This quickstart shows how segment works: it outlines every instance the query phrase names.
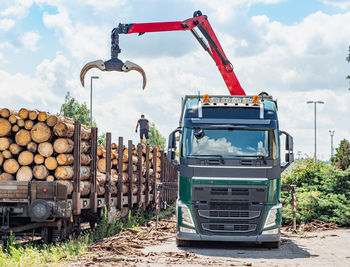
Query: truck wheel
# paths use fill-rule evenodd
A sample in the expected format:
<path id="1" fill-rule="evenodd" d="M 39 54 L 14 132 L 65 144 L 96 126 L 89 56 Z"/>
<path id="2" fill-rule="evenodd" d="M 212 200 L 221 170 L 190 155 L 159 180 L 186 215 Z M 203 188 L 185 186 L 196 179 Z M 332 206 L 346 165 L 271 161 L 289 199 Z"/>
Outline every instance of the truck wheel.
<path id="1" fill-rule="evenodd" d="M 266 248 L 273 248 L 277 249 L 280 248 L 280 241 L 275 241 L 273 242 L 266 242 L 262 243 L 263 247 Z"/>
<path id="2" fill-rule="evenodd" d="M 190 247 L 191 245 L 191 241 L 185 240 L 181 240 L 177 238 L 176 239 L 176 243 L 177 247 Z"/>

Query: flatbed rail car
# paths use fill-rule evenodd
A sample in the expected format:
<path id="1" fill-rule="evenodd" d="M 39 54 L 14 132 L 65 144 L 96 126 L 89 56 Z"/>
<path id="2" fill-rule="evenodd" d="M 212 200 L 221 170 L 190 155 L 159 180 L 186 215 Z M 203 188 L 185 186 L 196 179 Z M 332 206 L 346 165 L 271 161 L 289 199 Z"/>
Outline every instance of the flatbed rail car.
<path id="1" fill-rule="evenodd" d="M 117 189 L 117 194 L 113 197 L 110 192 L 111 176 L 111 133 L 106 133 L 106 175 L 105 192 L 103 196 L 97 196 L 96 176 L 97 172 L 97 128 L 91 128 L 91 148 L 90 179 L 91 187 L 89 197 L 80 197 L 80 178 L 81 174 L 80 155 L 80 140 L 81 123 L 76 121 L 74 133 L 74 161 L 73 192 L 71 196 L 68 195 L 66 186 L 57 182 L 37 181 L 33 180 L 28 182 L 18 181 L 0 181 L 0 234 L 2 241 L 6 243 L 11 231 L 17 238 L 26 237 L 41 237 L 45 243 L 66 239 L 71 236 L 79 235 L 82 223 L 89 223 L 92 228 L 103 215 L 106 206 L 109 220 L 113 220 L 119 216 L 125 216 L 129 211 L 141 206 L 145 209 L 155 205 L 156 173 L 150 174 L 150 149 L 147 145 L 145 159 L 146 164 L 145 175 L 145 187 L 143 193 L 141 189 L 142 173 L 142 149 L 141 145 L 137 145 L 138 168 L 137 172 L 138 178 L 137 182 L 138 190 L 134 195 L 131 190 L 135 184 L 131 177 L 128 181 L 129 192 L 125 194 L 121 193 L 123 175 L 122 160 L 119 161 Z M 165 155 L 161 150 L 161 167 L 160 182 L 176 181 L 177 177 L 172 165 L 168 162 Z M 161 196 L 161 202 L 172 203 L 176 198 L 176 194 L 166 189 Z M 123 138 L 119 136 L 118 145 L 118 154 L 122 156 L 124 147 Z M 128 151 L 128 161 L 132 163 L 132 141 L 129 140 L 127 145 Z M 133 169 L 129 168 L 129 177 L 133 176 Z M 153 148 L 153 153 L 157 156 L 157 149 Z"/>

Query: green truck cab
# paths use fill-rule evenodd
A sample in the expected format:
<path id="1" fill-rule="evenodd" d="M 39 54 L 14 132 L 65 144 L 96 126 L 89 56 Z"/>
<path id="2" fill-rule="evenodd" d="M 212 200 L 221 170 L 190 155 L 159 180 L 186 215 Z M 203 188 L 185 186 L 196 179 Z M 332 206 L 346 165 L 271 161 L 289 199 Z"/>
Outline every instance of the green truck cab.
<path id="1" fill-rule="evenodd" d="M 293 150 L 293 138 L 287 133 L 280 130 L 277 115 L 277 103 L 269 94 L 263 93 L 258 96 L 186 96 L 182 102 L 182 109 L 179 127 L 169 135 L 168 158 L 177 168 L 179 174 L 178 189 L 178 196 L 176 208 L 177 224 L 177 246 L 187 246 L 192 241 L 225 241 L 262 243 L 268 247 L 279 248 L 280 240 L 281 210 L 280 194 L 281 174 L 294 159 Z M 281 135 L 285 135 L 285 163 L 281 165 Z"/>

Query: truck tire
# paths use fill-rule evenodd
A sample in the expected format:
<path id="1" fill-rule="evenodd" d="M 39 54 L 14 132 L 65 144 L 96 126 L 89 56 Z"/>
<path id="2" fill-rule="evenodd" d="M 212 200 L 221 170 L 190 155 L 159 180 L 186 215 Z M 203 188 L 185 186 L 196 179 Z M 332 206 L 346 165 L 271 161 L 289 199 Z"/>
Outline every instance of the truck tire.
<path id="1" fill-rule="evenodd" d="M 280 248 L 280 241 L 275 241 L 273 242 L 266 242 L 262 243 L 263 247 L 266 248 L 271 248 L 276 249 Z"/>
<path id="2" fill-rule="evenodd" d="M 177 247 L 190 247 L 191 245 L 191 241 L 185 240 L 181 240 L 177 238 L 176 239 L 176 243 Z"/>

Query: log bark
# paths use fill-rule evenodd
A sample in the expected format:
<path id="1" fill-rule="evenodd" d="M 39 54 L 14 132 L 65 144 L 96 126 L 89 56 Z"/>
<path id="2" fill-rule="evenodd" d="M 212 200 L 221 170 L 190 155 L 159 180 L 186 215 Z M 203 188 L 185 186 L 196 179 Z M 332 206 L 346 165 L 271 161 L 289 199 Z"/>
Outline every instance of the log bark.
<path id="1" fill-rule="evenodd" d="M 35 141 L 36 143 L 40 143 L 48 141 L 51 137 L 51 131 L 49 127 L 44 123 L 43 122 L 39 122 L 35 124 L 31 130 L 31 136 L 34 142 Z"/>
<path id="2" fill-rule="evenodd" d="M 18 119 L 20 118 L 18 117 L 14 114 L 13 114 L 11 115 L 10 115 L 8 119 L 11 124 L 16 124 Z"/>
<path id="3" fill-rule="evenodd" d="M 92 157 L 88 154 L 81 154 L 81 164 L 82 166 L 86 166 L 90 164 L 92 159 L 90 158 Z"/>
<path id="4" fill-rule="evenodd" d="M 55 134 L 56 135 L 60 137 L 69 137 L 69 138 L 73 137 L 74 133 L 74 121 L 68 120 L 67 119 L 63 117 L 59 117 L 53 129 L 53 130 Z M 86 140 L 90 139 L 91 135 L 91 132 L 89 128 L 83 125 L 82 124 L 81 131 L 81 139 Z"/>
<path id="5" fill-rule="evenodd" d="M 49 114 L 46 120 L 46 124 L 51 127 L 54 127 L 56 125 L 57 121 L 57 116 L 55 115 L 50 114 L 50 116 Z"/>
<path id="6" fill-rule="evenodd" d="M 2 155 L 4 159 L 8 159 L 12 158 L 12 153 L 8 150 L 4 150 L 3 152 L 2 150 Z"/>
<path id="7" fill-rule="evenodd" d="M 46 158 L 44 163 L 45 167 L 49 170 L 54 170 L 56 169 L 58 165 L 55 157 L 49 157 L 47 158 Z"/>
<path id="8" fill-rule="evenodd" d="M 37 150 L 37 144 L 34 142 L 32 141 L 28 143 L 26 147 L 28 151 L 33 152 L 31 153 L 35 153 Z"/>
<path id="9" fill-rule="evenodd" d="M 3 167 L 4 171 L 10 174 L 13 174 L 17 172 L 19 168 L 19 166 L 18 162 L 14 159 L 8 159 L 3 163 Z"/>
<path id="10" fill-rule="evenodd" d="M 106 181 L 106 175 L 104 173 L 98 172 L 97 172 L 96 176 L 96 180 L 99 185 L 104 185 Z"/>
<path id="11" fill-rule="evenodd" d="M 103 196 L 105 194 L 105 190 L 104 186 L 98 185 L 97 188 L 97 196 Z"/>
<path id="12" fill-rule="evenodd" d="M 1 137 L 0 140 L 0 151 L 3 151 L 8 149 L 12 141 L 10 138 L 5 137 Z"/>
<path id="13" fill-rule="evenodd" d="M 98 158 L 97 166 L 98 170 L 103 173 L 106 173 L 106 158 L 100 158 L 99 160 Z M 112 161 L 111 163 L 111 168 L 112 166 Z"/>
<path id="14" fill-rule="evenodd" d="M 10 145 L 9 148 L 10 152 L 14 155 L 17 155 L 22 151 L 22 147 L 15 143 L 14 143 Z"/>
<path id="15" fill-rule="evenodd" d="M 74 143 L 71 139 L 65 138 L 59 138 L 55 140 L 54 145 L 54 151 L 58 153 L 71 153 L 73 151 L 74 147 Z"/>
<path id="16" fill-rule="evenodd" d="M 22 129 L 16 133 L 15 137 L 15 141 L 18 145 L 22 146 L 26 146 L 31 140 L 31 135 L 29 131 L 24 129 Z"/>
<path id="17" fill-rule="evenodd" d="M 28 119 L 29 117 L 29 119 L 34 121 L 35 120 L 37 119 L 38 113 L 37 111 L 33 110 L 34 111 L 29 111 Z"/>
<path id="18" fill-rule="evenodd" d="M 90 176 L 90 167 L 85 166 L 81 166 L 80 169 L 81 175 L 81 179 L 82 181 L 89 180 Z"/>
<path id="19" fill-rule="evenodd" d="M 81 153 L 88 153 L 90 149 L 90 143 L 85 141 L 81 141 Z"/>
<path id="20" fill-rule="evenodd" d="M 59 154 L 56 158 L 58 165 L 69 165 L 73 164 L 74 160 L 74 158 L 72 154 Z"/>
<path id="21" fill-rule="evenodd" d="M 8 181 L 15 180 L 14 176 L 11 174 L 5 172 L 1 174 L 0 177 L 0 181 Z"/>
<path id="22" fill-rule="evenodd" d="M 4 118 L 8 118 L 9 117 L 11 112 L 10 111 L 10 110 L 6 108 L 2 108 L 4 109 L 1 109 L 0 114 L 0 116 Z"/>
<path id="23" fill-rule="evenodd" d="M 48 170 L 47 169 L 44 165 L 35 165 L 33 169 L 33 173 L 34 177 L 40 180 L 42 180 L 46 179 L 46 178 L 49 174 Z"/>
<path id="24" fill-rule="evenodd" d="M 31 181 L 33 177 L 33 170 L 28 166 L 23 166 L 17 171 L 16 176 L 16 180 L 19 181 Z"/>
<path id="25" fill-rule="evenodd" d="M 47 142 L 43 142 L 38 145 L 38 153 L 43 156 L 46 157 L 50 157 L 53 153 L 53 147 L 51 143 Z"/>
<path id="26" fill-rule="evenodd" d="M 0 118 L 0 137 L 6 136 L 10 134 L 11 130 L 11 126 L 12 127 L 10 122 L 6 119 L 2 118 Z"/>
<path id="27" fill-rule="evenodd" d="M 25 108 L 21 108 L 18 113 L 18 115 L 20 118 L 24 120 L 28 118 L 29 114 L 28 110 Z"/>
<path id="28" fill-rule="evenodd" d="M 56 169 L 55 173 L 55 177 L 58 179 L 61 179 L 68 180 L 72 179 L 74 175 L 74 171 L 72 166 L 58 166 Z"/>
<path id="29" fill-rule="evenodd" d="M 67 194 L 70 195 L 72 194 L 74 188 L 73 187 L 73 183 L 71 181 L 67 180 L 57 180 L 57 184 L 58 183 L 65 185 L 66 185 L 67 189 Z"/>
<path id="30" fill-rule="evenodd" d="M 86 181 L 81 181 L 80 184 L 80 195 L 82 196 L 86 196 L 90 194 L 91 187 L 91 183 Z"/>
<path id="31" fill-rule="evenodd" d="M 48 116 L 46 112 L 39 112 L 37 118 L 37 120 L 41 122 L 45 122 L 47 118 L 47 116 Z"/>
<path id="32" fill-rule="evenodd" d="M 34 122 L 31 120 L 26 120 L 24 123 L 24 128 L 27 130 L 31 130 L 34 125 Z"/>
<path id="33" fill-rule="evenodd" d="M 44 157 L 42 155 L 38 154 L 34 156 L 34 160 L 35 164 L 39 165 L 44 163 Z"/>
<path id="34" fill-rule="evenodd" d="M 16 133 L 17 132 L 19 131 L 20 127 L 17 125 L 13 125 L 12 128 L 12 132 Z"/>
<path id="35" fill-rule="evenodd" d="M 54 176 L 53 175 L 49 175 L 46 177 L 46 181 L 49 182 L 54 182 L 55 180 Z"/>

